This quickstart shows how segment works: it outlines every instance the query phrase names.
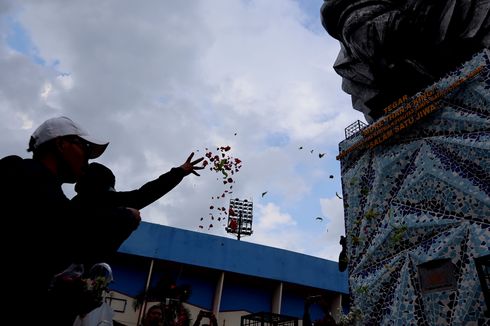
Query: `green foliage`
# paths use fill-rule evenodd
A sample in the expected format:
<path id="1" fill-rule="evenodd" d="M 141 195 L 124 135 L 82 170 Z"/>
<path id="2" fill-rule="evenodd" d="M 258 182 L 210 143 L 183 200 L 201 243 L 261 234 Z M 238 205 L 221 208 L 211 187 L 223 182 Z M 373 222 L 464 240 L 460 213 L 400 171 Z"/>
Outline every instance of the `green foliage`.
<path id="1" fill-rule="evenodd" d="M 407 230 L 408 229 L 406 225 L 402 225 L 404 226 L 394 228 L 392 239 L 393 242 L 396 243 L 400 242 L 403 238 L 403 237 Z"/>
<path id="2" fill-rule="evenodd" d="M 356 236 L 352 236 L 351 239 L 352 239 L 352 243 L 355 245 L 361 244 L 360 243 L 360 238 Z"/>
<path id="3" fill-rule="evenodd" d="M 359 294 L 366 294 L 368 292 L 369 288 L 367 285 L 362 285 L 358 287 L 355 290 L 356 293 Z"/>
<path id="4" fill-rule="evenodd" d="M 338 322 L 337 323 L 338 326 L 360 326 L 362 325 L 363 315 L 361 310 L 355 306 L 351 306 L 348 314 L 343 314 L 342 310 L 340 310 L 340 317 Z"/>
<path id="5" fill-rule="evenodd" d="M 379 213 L 374 210 L 372 208 L 368 210 L 369 211 L 365 213 L 365 218 L 368 220 L 372 220 L 372 219 L 377 217 L 378 215 L 379 217 Z"/>

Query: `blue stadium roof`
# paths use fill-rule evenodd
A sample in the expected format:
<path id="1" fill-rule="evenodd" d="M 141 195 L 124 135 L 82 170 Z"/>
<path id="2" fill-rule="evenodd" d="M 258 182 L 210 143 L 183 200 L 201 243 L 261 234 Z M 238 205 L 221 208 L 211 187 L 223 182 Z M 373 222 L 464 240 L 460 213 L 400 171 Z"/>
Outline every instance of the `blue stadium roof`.
<path id="1" fill-rule="evenodd" d="M 129 254 L 226 271 L 270 279 L 348 294 L 348 272 L 339 272 L 338 263 L 331 261 L 285 250 L 217 236 L 160 225 L 146 222 L 142 222 L 139 227 L 122 245 L 118 252 Z"/>

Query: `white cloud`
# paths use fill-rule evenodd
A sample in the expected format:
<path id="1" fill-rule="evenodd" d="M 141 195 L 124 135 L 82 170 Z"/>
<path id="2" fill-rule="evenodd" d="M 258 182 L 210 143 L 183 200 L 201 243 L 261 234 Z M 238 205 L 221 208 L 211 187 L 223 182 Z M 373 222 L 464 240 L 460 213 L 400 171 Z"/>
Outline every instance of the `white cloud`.
<path id="1" fill-rule="evenodd" d="M 275 229 L 279 229 L 285 226 L 293 226 L 297 224 L 290 215 L 286 214 L 280 212 L 280 208 L 272 203 L 268 203 L 266 206 L 262 207 L 259 206 L 259 216 L 257 225 L 256 225 L 258 229 L 261 229 L 265 231 L 270 231 Z"/>
<path id="2" fill-rule="evenodd" d="M 304 235 L 297 227 L 297 223 L 289 214 L 281 212 L 279 207 L 272 203 L 268 203 L 266 206 L 254 205 L 254 210 L 259 211 L 253 214 L 256 215 L 253 226 L 254 233 L 249 237 L 243 237 L 244 241 L 248 241 L 273 247 L 282 248 L 288 250 L 300 252 L 304 252 L 303 241 Z"/>
<path id="3" fill-rule="evenodd" d="M 68 115 L 98 138 L 110 140 L 110 145 L 99 161 L 112 168 L 117 178 L 117 189 L 130 190 L 183 163 L 191 151 L 198 151 L 195 156 L 203 155 L 205 148 L 230 145 L 234 156 L 243 160 L 243 166 L 235 178 L 232 197 L 252 198 L 259 209 L 255 234 L 247 240 L 324 257 L 331 255 L 325 250 L 337 247 L 343 221 L 337 198 L 321 200 L 325 215 L 331 219 L 328 234 L 309 230 L 306 223 L 291 212 L 314 210 L 310 198 L 317 202 L 328 193 L 338 191 L 327 183 L 321 193 L 315 185 L 338 167 L 335 157 L 346 126 L 362 115 L 351 109 L 350 98 L 340 90 L 341 79 L 332 69 L 339 46 L 320 28 L 311 28 L 311 23 L 319 20 L 320 0 L 314 19 L 292 0 L 149 1 L 139 2 L 123 0 L 94 1 L 25 0 L 0 9 L 2 13 L 11 15 L 22 25 L 43 63 L 29 53 L 15 52 L 4 36 L 10 32 L 8 24 L 0 25 L 0 133 L 0 155 L 16 154 L 24 156 L 29 136 L 42 121 L 54 115 Z M 144 220 L 192 230 L 228 236 L 216 220 L 210 222 L 209 205 L 227 206 L 229 198 L 213 199 L 225 189 L 218 174 L 205 169 L 198 178 L 192 174 L 168 194 L 141 212 Z M 202 222 L 215 225 L 210 229 L 198 229 Z M 316 156 L 317 150 L 329 153 L 321 160 Z M 271 135 L 281 135 L 281 141 L 271 142 Z M 263 191 L 268 191 L 267 198 L 260 198 Z M 315 148 L 315 155 L 305 151 Z M 305 146 L 304 152 L 298 150 L 298 146 Z"/>

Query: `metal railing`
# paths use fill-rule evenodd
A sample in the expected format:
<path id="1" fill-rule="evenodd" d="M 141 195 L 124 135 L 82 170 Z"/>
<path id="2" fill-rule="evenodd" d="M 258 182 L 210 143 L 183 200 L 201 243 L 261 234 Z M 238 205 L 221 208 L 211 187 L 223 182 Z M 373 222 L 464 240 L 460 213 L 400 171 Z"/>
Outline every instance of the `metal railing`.
<path id="1" fill-rule="evenodd" d="M 359 120 L 356 121 L 345 128 L 345 135 L 346 139 L 350 137 L 355 135 L 363 129 L 368 126 L 367 124 Z"/>

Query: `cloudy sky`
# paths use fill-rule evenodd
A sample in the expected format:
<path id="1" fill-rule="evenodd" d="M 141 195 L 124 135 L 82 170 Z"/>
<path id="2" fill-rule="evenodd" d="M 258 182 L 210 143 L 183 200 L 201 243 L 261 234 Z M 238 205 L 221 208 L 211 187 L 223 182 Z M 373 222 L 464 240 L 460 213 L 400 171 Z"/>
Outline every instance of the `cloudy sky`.
<path id="1" fill-rule="evenodd" d="M 341 79 L 332 68 L 339 49 L 338 42 L 329 36 L 321 25 L 319 11 L 323 0 L 198 0 L 162 1 L 96 0 L 76 1 L 54 0 L 1 0 L 0 6 L 0 156 L 15 154 L 25 157 L 28 139 L 36 127 L 47 118 L 64 115 L 73 119 L 98 138 L 110 141 L 110 146 L 98 161 L 112 168 L 117 178 L 116 189 L 131 190 L 183 163 L 192 151 L 199 157 L 222 146 L 231 146 L 225 157 L 240 158 L 242 166 L 233 176 L 233 184 L 223 184 L 223 173 L 205 169 L 199 177 L 190 175 L 167 195 L 141 211 L 143 220 L 164 225 L 233 238 L 225 232 L 217 207 L 228 207 L 230 198 L 253 200 L 254 207 L 253 235 L 241 238 L 248 241 L 337 261 L 340 250 L 339 237 L 344 234 L 342 201 L 335 194 L 342 195 L 339 162 L 335 160 L 345 127 L 356 120 L 365 121 L 362 114 L 351 108 L 350 96 L 341 90 Z M 64 185 L 68 197 L 73 196 L 73 185 Z M 234 191 L 218 198 L 226 190 Z"/>

